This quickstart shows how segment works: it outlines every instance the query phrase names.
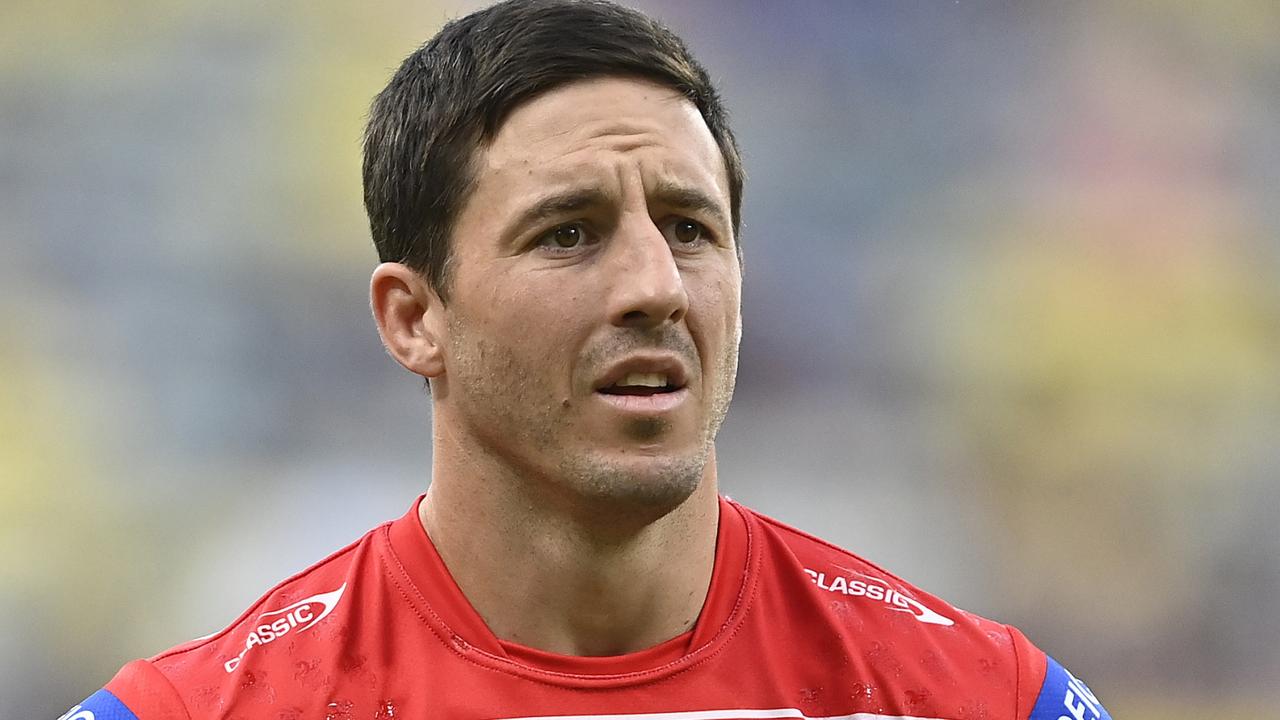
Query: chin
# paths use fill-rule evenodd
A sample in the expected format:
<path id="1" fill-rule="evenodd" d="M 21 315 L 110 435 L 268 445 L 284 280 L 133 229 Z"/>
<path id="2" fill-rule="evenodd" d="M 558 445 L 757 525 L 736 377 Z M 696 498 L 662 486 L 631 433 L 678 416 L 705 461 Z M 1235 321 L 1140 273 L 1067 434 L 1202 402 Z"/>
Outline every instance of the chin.
<path id="1" fill-rule="evenodd" d="M 561 465 L 561 479 L 583 508 L 594 518 L 627 524 L 652 522 L 675 510 L 695 492 L 702 482 L 709 454 L 709 447 L 680 453 L 665 452 L 656 455 L 657 447 L 638 452 L 633 451 L 620 455 L 601 455 L 575 458 Z"/>

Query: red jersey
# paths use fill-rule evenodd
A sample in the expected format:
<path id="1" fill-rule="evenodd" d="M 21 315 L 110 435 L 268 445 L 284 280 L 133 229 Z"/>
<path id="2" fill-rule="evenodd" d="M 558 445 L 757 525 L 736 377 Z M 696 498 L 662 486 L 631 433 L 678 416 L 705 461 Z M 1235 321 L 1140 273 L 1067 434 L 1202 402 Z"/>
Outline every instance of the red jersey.
<path id="1" fill-rule="evenodd" d="M 360 540 L 272 589 L 226 630 L 125 666 L 102 690 L 64 715 L 65 720 L 144 720 L 269 719 L 381 720 L 389 718 L 691 720 L 766 718 L 989 718 L 993 720 L 1110 720 L 1093 695 L 1015 629 L 960 610 L 845 551 L 722 498 L 713 576 L 702 613 L 691 631 L 652 648 L 614 658 L 562 656 L 504 642 L 493 635 L 456 586 L 419 521 L 417 503 L 404 517 L 375 528 Z"/>

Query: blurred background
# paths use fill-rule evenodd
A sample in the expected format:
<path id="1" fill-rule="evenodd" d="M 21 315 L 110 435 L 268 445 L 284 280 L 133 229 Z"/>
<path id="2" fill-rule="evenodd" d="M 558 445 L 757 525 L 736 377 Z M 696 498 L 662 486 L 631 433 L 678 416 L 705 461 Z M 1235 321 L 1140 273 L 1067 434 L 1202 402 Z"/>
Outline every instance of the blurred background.
<path id="1" fill-rule="evenodd" d="M 831 539 L 968 609 L 1014 624 L 1093 685 L 1117 718 L 1280 718 L 1280 122 L 1280 4 L 1273 2 L 702 2 L 633 0 L 683 34 L 723 87 L 747 161 L 745 339 L 738 396 L 719 441 L 724 491 L 756 508 Z M 418 382 L 384 355 L 367 308 L 367 279 L 376 262 L 360 203 L 360 134 L 369 102 L 404 56 L 475 2 L 9 1 L 0 6 L 0 694 L 4 718 L 53 718 L 100 686 L 125 662 L 222 628 L 268 587 L 404 510 L 429 481 L 429 403 Z"/>

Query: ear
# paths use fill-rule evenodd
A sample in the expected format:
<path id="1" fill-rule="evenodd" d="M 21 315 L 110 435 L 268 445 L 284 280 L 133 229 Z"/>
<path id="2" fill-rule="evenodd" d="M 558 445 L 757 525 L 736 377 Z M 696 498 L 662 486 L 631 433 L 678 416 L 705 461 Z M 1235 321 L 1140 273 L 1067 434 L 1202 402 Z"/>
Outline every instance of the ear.
<path id="1" fill-rule="evenodd" d="M 408 266 L 398 263 L 383 263 L 373 271 L 370 288 L 371 306 L 382 342 L 393 358 L 408 370 L 429 379 L 444 374 L 444 330 L 443 304 L 423 276 Z"/>

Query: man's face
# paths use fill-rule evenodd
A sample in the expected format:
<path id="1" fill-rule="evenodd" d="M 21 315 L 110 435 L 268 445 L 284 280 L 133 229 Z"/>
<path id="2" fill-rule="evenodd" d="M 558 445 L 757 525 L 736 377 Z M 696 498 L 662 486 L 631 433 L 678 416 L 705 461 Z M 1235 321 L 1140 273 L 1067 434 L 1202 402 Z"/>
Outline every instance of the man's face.
<path id="1" fill-rule="evenodd" d="M 452 433 L 467 447 L 501 463 L 542 498 L 574 504 L 624 503 L 620 507 L 668 512 L 692 493 L 704 476 L 711 445 L 732 396 L 738 356 L 741 278 L 731 222 L 726 171 L 718 147 L 696 108 L 673 90 L 640 80 L 600 79 L 574 83 L 541 95 L 513 112 L 478 159 L 476 185 L 454 226 L 451 295 L 446 309 L 444 375 L 433 380 L 437 434 Z"/>

